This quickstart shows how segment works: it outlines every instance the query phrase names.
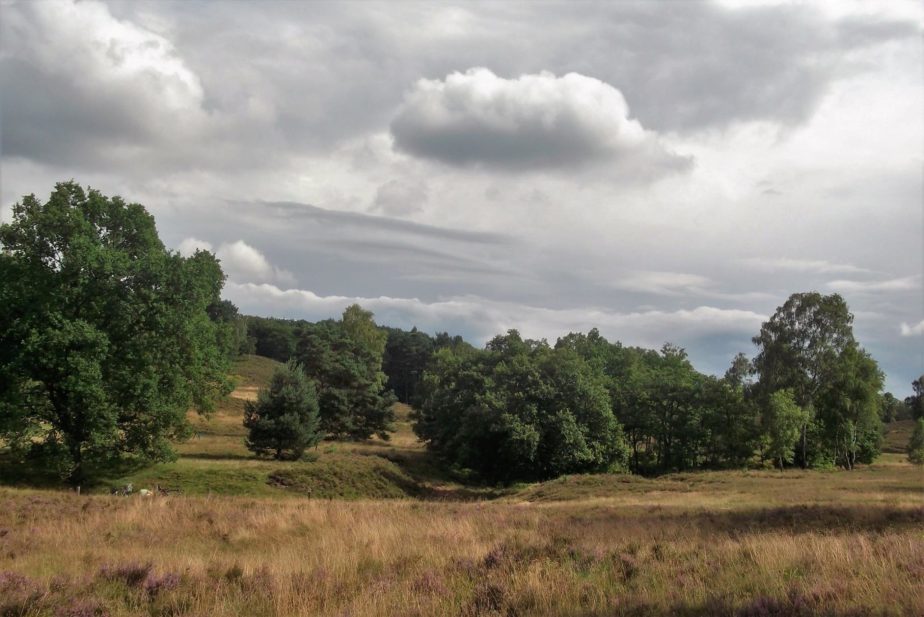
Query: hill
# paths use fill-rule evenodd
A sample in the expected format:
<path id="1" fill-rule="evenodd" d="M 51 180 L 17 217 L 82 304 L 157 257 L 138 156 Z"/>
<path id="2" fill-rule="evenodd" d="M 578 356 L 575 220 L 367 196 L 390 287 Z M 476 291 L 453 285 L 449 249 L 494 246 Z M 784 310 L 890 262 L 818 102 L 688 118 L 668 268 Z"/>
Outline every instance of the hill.
<path id="1" fill-rule="evenodd" d="M 426 499 L 477 498 L 498 495 L 497 491 L 467 487 L 453 481 L 433 463 L 411 428 L 410 407 L 399 403 L 395 405 L 397 419 L 396 430 L 387 442 L 377 438 L 362 442 L 324 441 L 310 451 L 304 460 L 295 462 L 280 462 L 256 458 L 244 446 L 246 431 L 242 425 L 245 401 L 256 399 L 258 389 L 267 383 L 279 362 L 264 357 L 249 355 L 235 361 L 233 372 L 236 388 L 220 404 L 215 412 L 206 417 L 191 412 L 189 418 L 194 430 L 193 438 L 177 446 L 179 460 L 108 478 L 91 490 L 101 492 L 130 483 L 136 488 L 162 486 L 187 495 L 231 495 L 257 497 L 295 497 L 367 499 L 422 498 Z"/>

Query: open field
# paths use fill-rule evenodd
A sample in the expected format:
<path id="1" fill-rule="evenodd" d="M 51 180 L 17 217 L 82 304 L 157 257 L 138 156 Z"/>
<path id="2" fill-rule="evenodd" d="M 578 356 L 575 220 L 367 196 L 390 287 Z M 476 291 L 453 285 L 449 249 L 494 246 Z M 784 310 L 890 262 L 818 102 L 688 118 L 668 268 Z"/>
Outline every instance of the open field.
<path id="1" fill-rule="evenodd" d="M 0 488 L 0 615 L 581 615 L 642 614 L 726 615 L 918 615 L 924 613 L 924 512 L 918 472 L 903 464 L 886 465 L 851 473 L 758 475 L 729 472 L 660 480 L 570 478 L 489 502 L 468 503 L 379 500 L 358 501 L 213 497 L 120 498 Z"/>
<path id="2" fill-rule="evenodd" d="M 238 364 L 238 390 L 208 419 L 195 418 L 197 437 L 179 447 L 180 460 L 112 478 L 83 494 L 18 487 L 0 488 L 0 616 L 247 615 L 259 616 L 552 615 L 586 616 L 623 615 L 924 615 L 924 472 L 893 453 L 854 471 L 733 471 L 675 474 L 656 478 L 616 475 L 573 476 L 500 490 L 466 486 L 437 469 L 411 433 L 407 408 L 399 408 L 398 431 L 390 442 L 322 443 L 307 461 L 279 463 L 254 459 L 243 446 L 242 404 L 272 372 L 272 362 L 252 357 Z M 159 484 L 180 490 L 180 494 L 153 498 L 108 496 L 107 486 L 131 481 L 136 489 Z"/>

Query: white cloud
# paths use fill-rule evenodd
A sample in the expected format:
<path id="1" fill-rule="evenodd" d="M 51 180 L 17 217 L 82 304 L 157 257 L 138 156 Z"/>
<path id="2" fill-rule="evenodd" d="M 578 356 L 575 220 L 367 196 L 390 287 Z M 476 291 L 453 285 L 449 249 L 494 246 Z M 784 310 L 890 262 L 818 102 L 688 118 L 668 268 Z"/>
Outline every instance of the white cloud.
<path id="1" fill-rule="evenodd" d="M 849 264 L 833 263 L 826 260 L 796 259 L 790 258 L 748 258 L 740 261 L 747 267 L 757 270 L 769 272 L 783 271 L 788 272 L 800 272 L 825 274 L 832 273 L 866 273 L 870 270 Z"/>
<path id="2" fill-rule="evenodd" d="M 916 324 L 910 326 L 906 323 L 903 322 L 900 327 L 901 335 L 905 337 L 915 336 L 919 336 L 924 335 L 924 320 L 922 320 Z"/>
<path id="3" fill-rule="evenodd" d="M 488 168 L 522 169 L 571 167 L 593 162 L 605 162 L 624 172 L 655 176 L 687 167 L 690 161 L 667 150 L 656 134 L 643 128 L 637 120 L 630 118 L 628 106 L 621 92 L 600 80 L 575 73 L 557 77 L 551 73 L 525 74 L 513 79 L 500 78 L 487 68 L 472 68 L 464 73 L 454 72 L 442 80 L 421 79 L 407 96 L 391 126 L 397 147 L 414 155 L 456 165 L 479 165 Z"/>
<path id="4" fill-rule="evenodd" d="M 212 244 L 206 241 L 191 237 L 187 237 L 181 241 L 177 248 L 180 254 L 186 257 L 192 256 L 197 250 L 201 250 L 210 252 L 214 252 Z"/>
<path id="5" fill-rule="evenodd" d="M 87 88 L 97 87 L 102 83 L 130 83 L 132 88 L 139 88 L 138 97 L 155 96 L 157 103 L 172 109 L 181 109 L 198 106 L 204 94 L 198 78 L 184 63 L 169 40 L 130 22 L 115 19 L 105 4 L 90 0 L 78 3 L 70 0 L 56 0 L 31 4 L 33 15 L 47 38 L 55 41 L 54 45 L 39 44 L 35 57 L 47 68 L 61 72 L 78 71 Z"/>
<path id="6" fill-rule="evenodd" d="M 893 292 L 913 290 L 920 287 L 920 276 L 910 276 L 885 280 L 864 281 L 848 280 L 835 280 L 827 283 L 828 287 L 837 291 L 848 292 L 866 293 L 871 292 Z"/>
<path id="7" fill-rule="evenodd" d="M 294 284 L 295 279 L 291 272 L 274 267 L 262 253 L 242 240 L 231 243 L 222 243 L 215 254 L 221 262 L 223 271 L 228 275 L 229 280 L 241 283 L 262 283 L 277 282 L 283 284 Z"/>

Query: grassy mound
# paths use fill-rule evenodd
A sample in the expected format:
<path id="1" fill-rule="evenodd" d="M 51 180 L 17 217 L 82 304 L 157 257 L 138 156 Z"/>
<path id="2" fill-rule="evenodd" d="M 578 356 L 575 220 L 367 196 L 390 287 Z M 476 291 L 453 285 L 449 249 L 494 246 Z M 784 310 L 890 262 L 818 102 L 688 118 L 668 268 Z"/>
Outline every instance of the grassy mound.
<path id="1" fill-rule="evenodd" d="M 236 381 L 237 387 L 262 387 L 268 384 L 273 373 L 282 364 L 277 361 L 269 358 L 255 355 L 244 355 L 235 360 L 232 370 L 232 374 Z"/>
<path id="2" fill-rule="evenodd" d="M 422 496 L 423 491 L 419 484 L 396 464 L 378 456 L 332 454 L 322 456 L 315 461 L 278 469 L 269 475 L 268 481 L 273 486 L 303 496 L 318 498 L 373 499 L 401 498 Z"/>

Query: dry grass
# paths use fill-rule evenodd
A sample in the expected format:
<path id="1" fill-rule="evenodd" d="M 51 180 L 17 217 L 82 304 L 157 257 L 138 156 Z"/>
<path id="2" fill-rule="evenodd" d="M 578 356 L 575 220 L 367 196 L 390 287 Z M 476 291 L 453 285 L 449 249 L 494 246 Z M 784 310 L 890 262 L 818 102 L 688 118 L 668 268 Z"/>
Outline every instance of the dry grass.
<path id="1" fill-rule="evenodd" d="M 560 615 L 665 614 L 700 615 L 924 615 L 924 519 L 918 471 L 906 465 L 892 464 L 852 473 L 768 475 L 727 472 L 651 481 L 600 483 L 600 495 L 566 501 L 524 501 L 541 497 L 543 485 L 496 502 L 336 501 L 204 497 L 118 498 L 0 488 L 0 614 L 51 615 L 74 608 L 113 615 Z"/>
<path id="2" fill-rule="evenodd" d="M 898 420 L 884 425 L 883 453 L 905 454 L 914 429 L 915 424 L 915 420 Z"/>

